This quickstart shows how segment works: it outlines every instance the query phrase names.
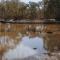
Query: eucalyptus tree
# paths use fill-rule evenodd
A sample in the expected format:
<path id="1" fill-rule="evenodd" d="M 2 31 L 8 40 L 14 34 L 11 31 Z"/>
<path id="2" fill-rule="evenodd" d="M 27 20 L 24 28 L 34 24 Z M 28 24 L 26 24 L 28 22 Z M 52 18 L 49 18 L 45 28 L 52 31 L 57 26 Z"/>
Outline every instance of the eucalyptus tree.
<path id="1" fill-rule="evenodd" d="M 11 19 L 16 17 L 17 16 L 17 12 L 18 8 L 16 3 L 12 2 L 7 2 L 5 5 L 5 19 Z"/>
<path id="2" fill-rule="evenodd" d="M 43 1 L 39 1 L 38 4 L 38 19 L 41 19 L 42 18 L 44 13 L 42 12 L 44 11 L 43 8 Z"/>
<path id="3" fill-rule="evenodd" d="M 20 2 L 18 6 L 18 18 L 21 19 L 25 18 L 25 13 L 27 6 L 25 3 L 21 2 Z"/>
<path id="4" fill-rule="evenodd" d="M 4 5 L 2 4 L 0 4 L 0 18 L 4 18 L 5 10 Z"/>
<path id="5" fill-rule="evenodd" d="M 45 17 L 50 18 L 55 18 L 60 19 L 60 12 L 59 14 L 60 8 L 60 0 L 45 0 L 45 6 L 48 6 L 46 7 L 45 8 Z"/>
<path id="6" fill-rule="evenodd" d="M 36 17 L 36 10 L 37 4 L 34 2 L 29 2 L 30 14 L 31 14 L 30 18 L 33 19 L 37 18 Z"/>
<path id="7" fill-rule="evenodd" d="M 0 4 L 0 16 L 4 18 L 5 19 L 16 19 L 14 20 L 21 19 L 36 19 L 40 18 L 40 15 L 42 10 L 40 9 L 41 5 L 41 1 L 40 3 L 30 2 L 27 4 L 23 2 L 19 2 L 17 5 L 17 3 L 8 1 L 9 2 L 4 2 L 4 4 Z"/>

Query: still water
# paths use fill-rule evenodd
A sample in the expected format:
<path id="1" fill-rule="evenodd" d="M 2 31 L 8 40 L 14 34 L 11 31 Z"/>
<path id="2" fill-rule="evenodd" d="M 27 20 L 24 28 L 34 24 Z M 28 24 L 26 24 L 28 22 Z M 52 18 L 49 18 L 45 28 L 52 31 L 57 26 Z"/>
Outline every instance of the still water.
<path id="1" fill-rule="evenodd" d="M 30 36 L 26 36 L 22 38 L 21 44 L 23 44 L 35 50 L 40 54 L 46 52 L 44 48 L 44 41 L 42 37 L 38 37 L 38 36 L 30 38 L 28 37 Z"/>
<path id="2" fill-rule="evenodd" d="M 36 54 L 40 55 L 46 52 L 47 52 L 44 48 L 44 43 L 43 38 L 37 36 L 35 37 L 30 38 L 29 36 L 24 36 L 21 41 L 20 41 L 16 47 L 17 48 L 12 49 L 14 50 L 9 50 L 9 51 L 5 53 L 5 58 L 9 59 L 13 59 L 21 57 L 21 59 L 24 55 L 24 57 Z"/>

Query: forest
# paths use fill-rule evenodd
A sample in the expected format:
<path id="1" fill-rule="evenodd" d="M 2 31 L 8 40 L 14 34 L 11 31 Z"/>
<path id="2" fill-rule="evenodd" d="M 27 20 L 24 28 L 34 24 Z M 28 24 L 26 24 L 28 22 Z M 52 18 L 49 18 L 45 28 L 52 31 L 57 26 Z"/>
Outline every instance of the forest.
<path id="1" fill-rule="evenodd" d="M 7 19 L 14 19 L 15 20 L 20 19 L 18 20 L 25 19 L 34 19 L 32 20 L 37 19 L 43 18 L 43 10 L 42 5 L 43 7 L 43 2 L 37 2 L 39 3 L 31 2 L 30 2 L 27 4 L 23 2 L 16 3 L 14 2 L 9 2 L 5 1 L 7 2 L 2 3 L 4 4 L 0 3 L 0 18 Z"/>
<path id="2" fill-rule="evenodd" d="M 35 20 L 48 19 L 54 19 L 59 20 L 60 18 L 60 11 L 59 13 L 60 9 L 60 0 L 56 1 L 58 0 L 42 0 L 44 1 L 40 1 L 36 3 L 37 2 L 28 2 L 30 3 L 18 2 L 18 3 L 10 1 L 5 1 L 4 3 L 0 3 L 0 18 L 7 20 L 8 18 L 8 20 L 11 19 L 17 20 L 26 19 Z"/>

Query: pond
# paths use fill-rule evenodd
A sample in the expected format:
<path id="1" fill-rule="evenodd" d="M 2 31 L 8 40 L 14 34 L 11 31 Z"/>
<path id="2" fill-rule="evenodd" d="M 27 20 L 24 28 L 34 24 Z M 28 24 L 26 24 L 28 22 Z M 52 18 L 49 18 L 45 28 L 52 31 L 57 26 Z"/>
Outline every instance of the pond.
<path id="1" fill-rule="evenodd" d="M 44 43 L 43 38 L 36 36 L 37 37 L 32 37 L 30 38 L 29 36 L 25 36 L 21 38 L 23 39 L 17 44 L 16 48 L 13 49 L 8 51 L 9 52 L 6 52 L 4 56 L 6 57 L 4 58 L 10 59 L 23 58 L 24 57 L 31 56 L 35 54 L 41 55 L 42 54 L 47 52 L 44 48 Z"/>
<path id="2" fill-rule="evenodd" d="M 24 57 L 32 55 L 37 54 L 40 56 L 45 54 L 45 55 L 48 55 L 50 52 L 52 55 L 53 52 L 56 53 L 55 55 L 57 55 L 59 52 L 60 54 L 60 24 L 48 24 L 50 25 L 46 24 L 48 25 L 38 24 L 2 24 L 1 22 L 0 27 L 1 27 L 0 32 L 0 44 L 2 44 L 2 48 L 0 45 L 0 51 L 3 51 L 1 52 L 0 52 L 0 56 L 1 54 L 4 58 L 4 55 L 7 59 L 8 57 L 8 60 L 10 60 L 11 57 L 12 59 L 16 57 L 17 58 L 19 58 L 21 55 L 21 57 L 26 56 Z M 22 39 L 20 39 L 20 34 L 19 33 L 23 34 L 22 35 Z M 46 27 L 44 26 L 47 26 L 47 29 L 46 30 L 42 28 Z M 42 38 L 43 36 L 44 38 L 45 39 Z M 46 54 L 44 53 L 48 53 Z M 52 56 L 51 54 L 50 56 Z M 8 37 L 5 37 L 6 36 Z"/>
<path id="3" fill-rule="evenodd" d="M 38 37 L 38 36 L 30 38 L 29 36 L 26 36 L 22 38 L 21 44 L 23 44 L 37 51 L 39 54 L 44 53 L 46 52 L 44 48 L 44 39 L 42 37 Z"/>

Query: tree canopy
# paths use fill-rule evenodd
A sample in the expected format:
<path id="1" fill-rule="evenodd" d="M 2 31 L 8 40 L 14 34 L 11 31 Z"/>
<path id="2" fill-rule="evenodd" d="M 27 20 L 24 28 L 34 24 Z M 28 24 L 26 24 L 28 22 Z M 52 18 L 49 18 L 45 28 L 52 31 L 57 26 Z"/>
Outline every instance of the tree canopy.
<path id="1" fill-rule="evenodd" d="M 0 18 L 9 19 L 16 19 L 14 20 L 19 19 L 38 19 L 42 18 L 42 13 L 40 13 L 44 10 L 42 9 L 40 9 L 40 3 L 38 2 L 39 3 L 31 2 L 30 2 L 27 4 L 23 2 L 19 2 L 17 5 L 17 3 L 8 1 L 9 2 L 4 2 L 4 4 L 0 3 Z M 41 1 L 41 3 L 42 3 L 42 2 Z"/>
<path id="2" fill-rule="evenodd" d="M 45 18 L 53 18 L 60 19 L 60 11 L 59 13 L 60 9 L 60 0 L 45 0 Z"/>

